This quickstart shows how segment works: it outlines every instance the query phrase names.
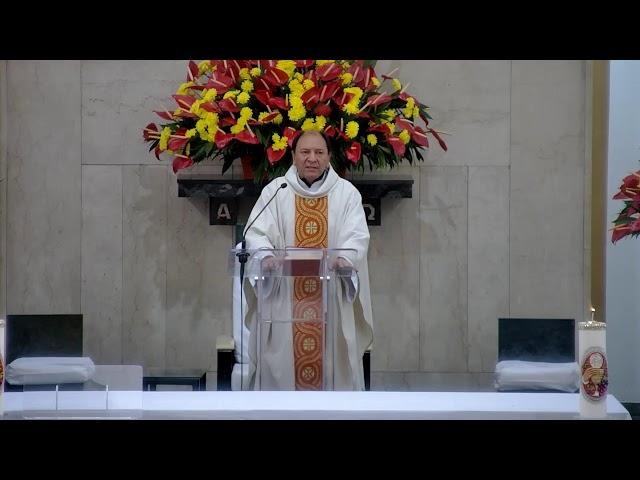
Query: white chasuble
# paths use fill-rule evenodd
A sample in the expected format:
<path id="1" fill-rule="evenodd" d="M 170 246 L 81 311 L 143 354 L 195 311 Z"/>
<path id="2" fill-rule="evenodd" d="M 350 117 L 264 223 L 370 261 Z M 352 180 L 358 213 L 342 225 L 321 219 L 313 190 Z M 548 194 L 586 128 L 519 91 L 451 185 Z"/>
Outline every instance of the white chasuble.
<path id="1" fill-rule="evenodd" d="M 367 258 L 369 235 L 360 194 L 351 183 L 339 177 L 331 167 L 323 181 L 308 187 L 298 177 L 296 169 L 293 165 L 284 177 L 277 178 L 266 186 L 252 211 L 247 224 L 251 222 L 284 181 L 289 187 L 281 190 L 245 235 L 248 249 L 283 249 L 288 247 L 339 248 L 354 249 L 355 253 L 347 252 L 343 256 L 358 272 L 351 279 L 336 281 L 336 295 L 329 296 L 327 308 L 335 323 L 335 336 L 333 359 L 333 381 L 335 390 L 364 390 L 364 377 L 362 357 L 373 341 L 373 330 Z M 243 289 L 248 306 L 244 320 L 250 332 L 249 356 L 251 361 L 248 389 L 277 390 L 296 390 L 321 389 L 326 359 L 322 358 L 322 324 L 311 321 L 322 314 L 321 302 L 322 291 L 317 288 L 316 277 L 301 277 L 289 283 L 283 278 L 274 281 L 270 288 L 268 302 L 263 302 L 263 316 L 276 320 L 280 317 L 309 320 L 291 323 L 272 321 L 263 326 L 267 331 L 263 332 L 262 357 L 261 386 L 257 386 L 255 368 L 257 364 L 256 311 L 256 293 L 252 279 L 247 279 Z M 255 263 L 263 259 L 264 255 L 254 254 L 250 259 L 249 271 L 257 271 Z"/>

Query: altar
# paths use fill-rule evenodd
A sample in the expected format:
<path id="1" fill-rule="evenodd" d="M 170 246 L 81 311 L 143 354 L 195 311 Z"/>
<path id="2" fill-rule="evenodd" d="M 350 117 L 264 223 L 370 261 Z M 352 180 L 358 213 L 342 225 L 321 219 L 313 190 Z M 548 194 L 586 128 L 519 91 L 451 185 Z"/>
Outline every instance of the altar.
<path id="1" fill-rule="evenodd" d="M 399 420 L 556 420 L 579 419 L 579 394 L 563 393 L 456 392 L 390 392 L 278 391 L 225 392 L 209 391 L 113 391 L 101 392 L 42 391 L 38 392 L 5 392 L 4 397 L 4 420 L 35 419 L 185 419 L 312 420 L 326 419 Z M 630 414 L 612 394 L 607 396 L 607 418 L 611 420 L 631 420 Z"/>

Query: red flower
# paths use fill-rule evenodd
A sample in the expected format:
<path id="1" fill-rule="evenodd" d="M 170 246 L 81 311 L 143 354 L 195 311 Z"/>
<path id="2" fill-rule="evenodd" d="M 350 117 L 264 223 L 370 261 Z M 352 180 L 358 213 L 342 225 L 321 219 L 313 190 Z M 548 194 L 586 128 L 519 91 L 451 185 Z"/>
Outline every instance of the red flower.
<path id="1" fill-rule="evenodd" d="M 331 63 L 327 63 L 320 66 L 316 69 L 316 74 L 317 78 L 325 82 L 327 82 L 336 78 L 342 73 L 342 68 L 332 61 Z"/>
<path id="2" fill-rule="evenodd" d="M 433 136 L 443 149 L 447 148 L 439 132 L 430 128 L 426 106 L 407 91 L 386 93 L 389 89 L 380 85 L 387 76 L 375 74 L 375 61 L 357 60 L 353 61 L 333 60 L 319 65 L 317 61 L 300 59 L 289 63 L 295 70 L 279 68 L 280 60 L 207 60 L 201 63 L 188 61 L 185 82 L 173 97 L 179 108 L 173 112 L 162 108 L 154 111 L 164 123 L 147 125 L 142 132 L 143 140 L 151 144 L 151 149 L 159 160 L 161 132 L 169 130 L 170 135 L 163 147 L 172 158 L 175 171 L 212 157 L 223 157 L 225 172 L 238 157 L 248 156 L 252 158 L 252 169 L 259 168 L 265 174 L 253 176 L 262 179 L 283 174 L 291 160 L 287 153 L 301 133 L 303 124 L 320 116 L 324 118 L 324 133 L 331 138 L 339 168 L 364 168 L 364 157 L 370 158 L 374 167 L 383 165 L 394 166 L 406 158 L 415 159 L 421 149 L 429 147 L 429 137 Z M 638 201 L 638 208 L 628 208 L 623 225 L 634 223 L 640 206 L 639 177 L 629 175 L 621 188 L 620 197 L 628 202 Z M 413 98 L 426 127 L 403 117 L 409 98 Z M 388 120 L 395 117 L 396 132 L 405 130 L 410 133 L 406 144 L 389 130 Z M 274 134 L 287 137 L 287 147 L 274 152 L 272 139 Z M 357 123 L 359 135 L 353 139 L 346 136 L 346 128 L 350 121 Z M 247 128 L 234 135 L 230 128 L 237 124 L 241 115 Z M 364 139 L 374 132 L 379 142 L 373 146 Z M 301 98 L 302 104 L 292 102 L 292 98 Z M 196 133 L 187 137 L 186 132 L 195 129 Z M 238 94 L 242 90 L 242 96 L 228 95 L 232 91 Z M 628 227 L 625 232 L 640 233 Z"/>
<path id="3" fill-rule="evenodd" d="M 170 136 L 168 143 L 168 149 L 174 151 L 178 151 L 184 147 L 185 147 L 189 140 L 185 135 L 187 129 L 180 129 L 175 132 L 175 135 Z"/>
<path id="4" fill-rule="evenodd" d="M 328 103 L 324 104 L 318 104 L 315 108 L 314 112 L 315 114 L 320 116 L 329 117 L 331 114 L 332 110 Z"/>
<path id="5" fill-rule="evenodd" d="M 401 139 L 397 137 L 389 136 L 387 139 L 388 142 L 392 147 L 394 151 L 398 157 L 402 157 L 405 153 L 406 147 L 402 140 Z"/>
<path id="6" fill-rule="evenodd" d="M 191 158 L 185 156 L 179 155 L 178 155 L 173 159 L 172 164 L 172 166 L 174 174 L 178 171 L 184 168 L 186 168 L 194 164 Z"/>
<path id="7" fill-rule="evenodd" d="M 620 189 L 612 198 L 618 200 L 623 200 L 625 205 L 614 221 L 614 226 L 611 239 L 613 244 L 628 235 L 635 237 L 640 236 L 640 170 L 634 173 L 625 177 L 622 182 Z"/>
<path id="8" fill-rule="evenodd" d="M 272 165 L 276 163 L 283 157 L 287 150 L 286 148 L 281 150 L 275 151 L 273 149 L 271 145 L 267 149 L 267 155 L 269 163 Z"/>
<path id="9" fill-rule="evenodd" d="M 361 155 L 361 143 L 353 141 L 349 147 L 346 152 L 347 159 L 355 165 L 359 162 Z"/>
<path id="10" fill-rule="evenodd" d="M 259 140 L 256 135 L 248 130 L 245 129 L 236 135 L 235 134 L 235 139 L 236 139 L 244 143 L 251 144 L 260 144 Z"/>
<path id="11" fill-rule="evenodd" d="M 222 149 L 226 147 L 233 139 L 233 135 L 224 133 L 219 130 L 218 130 L 215 135 L 215 136 L 214 140 L 217 148 Z"/>
<path id="12" fill-rule="evenodd" d="M 156 125 L 152 123 L 151 123 L 147 125 L 143 131 L 143 137 L 145 141 L 149 141 L 153 139 L 159 138 L 159 134 L 158 129 Z"/>
<path id="13" fill-rule="evenodd" d="M 631 233 L 628 226 L 623 226 L 623 227 L 619 227 L 614 229 L 612 233 L 612 243 L 615 243 L 614 244 L 619 240 L 628 235 Z"/>

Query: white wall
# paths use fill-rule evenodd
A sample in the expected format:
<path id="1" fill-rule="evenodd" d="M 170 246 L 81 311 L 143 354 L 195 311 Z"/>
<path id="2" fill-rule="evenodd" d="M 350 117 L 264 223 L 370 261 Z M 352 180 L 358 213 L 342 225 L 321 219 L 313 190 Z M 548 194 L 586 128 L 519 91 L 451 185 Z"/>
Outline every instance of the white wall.
<path id="1" fill-rule="evenodd" d="M 606 297 L 607 349 L 609 361 L 610 392 L 620 400 L 626 402 L 640 402 L 640 306 L 638 302 L 640 273 L 640 238 L 634 239 L 627 237 L 615 244 L 611 244 L 609 235 L 606 258 Z M 610 61 L 610 91 L 608 157 L 607 219 L 611 222 L 624 205 L 622 201 L 610 199 L 618 190 L 623 177 L 640 169 L 640 61 Z"/>

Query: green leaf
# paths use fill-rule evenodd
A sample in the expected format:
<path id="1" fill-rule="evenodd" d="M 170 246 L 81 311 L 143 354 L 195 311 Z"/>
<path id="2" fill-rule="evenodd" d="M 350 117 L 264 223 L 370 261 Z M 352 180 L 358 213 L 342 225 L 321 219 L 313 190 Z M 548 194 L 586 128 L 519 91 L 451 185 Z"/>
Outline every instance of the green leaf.
<path id="1" fill-rule="evenodd" d="M 267 146 L 267 138 L 263 133 L 261 129 L 257 128 L 254 129 L 254 130 L 261 144 Z"/>
<path id="2" fill-rule="evenodd" d="M 235 157 L 229 156 L 225 156 L 224 159 L 224 163 L 222 169 L 222 173 L 224 174 L 231 166 Z"/>
<path id="3" fill-rule="evenodd" d="M 388 155 L 391 155 L 392 153 L 390 148 L 384 145 L 378 144 L 380 150 L 381 150 Z"/>
<path id="4" fill-rule="evenodd" d="M 205 152 L 206 156 L 210 156 L 212 151 L 214 147 L 214 144 L 212 143 L 208 143 L 205 148 Z"/>

